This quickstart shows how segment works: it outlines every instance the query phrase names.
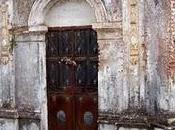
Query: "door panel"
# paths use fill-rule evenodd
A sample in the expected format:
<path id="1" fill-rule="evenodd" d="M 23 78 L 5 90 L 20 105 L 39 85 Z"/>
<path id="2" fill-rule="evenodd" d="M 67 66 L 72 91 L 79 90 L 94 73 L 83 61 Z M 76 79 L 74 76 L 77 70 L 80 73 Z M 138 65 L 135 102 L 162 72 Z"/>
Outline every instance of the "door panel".
<path id="1" fill-rule="evenodd" d="M 60 63 L 60 75 L 61 75 L 60 79 L 61 83 L 60 81 L 60 88 L 61 86 L 64 87 L 71 87 L 73 84 L 73 80 L 72 76 L 73 78 L 73 73 L 72 66 L 67 64 L 64 64 Z"/>
<path id="2" fill-rule="evenodd" d="M 97 95 L 93 94 L 83 94 L 85 95 L 80 95 L 76 96 L 76 110 L 75 108 L 76 112 L 76 122 L 77 120 L 76 130 L 97 130 L 97 113 L 98 115 L 97 108 Z"/>
<path id="3" fill-rule="evenodd" d="M 75 72 L 76 76 L 76 86 L 79 87 L 85 87 L 87 83 L 87 62 L 85 61 L 76 61 L 77 65 Z"/>
<path id="4" fill-rule="evenodd" d="M 55 61 L 49 61 L 49 64 L 47 60 L 47 87 L 48 85 L 50 89 L 57 88 L 60 83 L 59 76 L 60 78 L 59 74 L 60 70 L 59 68 L 59 64 Z"/>
<path id="5" fill-rule="evenodd" d="M 74 118 L 73 112 L 74 110 L 70 108 L 73 108 L 73 97 L 71 96 L 59 94 L 60 95 L 50 94 L 48 100 L 49 98 L 48 102 L 49 110 L 48 108 L 49 112 L 49 130 L 74 130 L 72 129 L 73 127 L 73 123 L 74 125 L 73 120 L 74 122 L 73 116 Z"/>
<path id="6" fill-rule="evenodd" d="M 90 37 L 89 50 L 89 55 L 92 56 L 97 56 L 98 54 L 98 50 L 97 37 L 97 33 L 95 31 L 91 30 Z"/>
<path id="7" fill-rule="evenodd" d="M 68 56 L 72 56 L 70 55 L 73 54 L 73 50 L 74 36 L 74 32 L 72 31 L 62 31 L 64 32 L 59 32 L 61 33 L 60 40 L 61 40 L 60 45 L 60 56 L 66 56 L 64 55 Z"/>
<path id="8" fill-rule="evenodd" d="M 49 31 L 46 36 L 47 40 L 46 46 L 47 66 L 47 79 L 48 101 L 48 114 L 49 130 L 97 130 L 97 115 L 98 111 L 97 107 L 98 103 L 97 97 L 98 77 L 98 52 L 97 39 L 96 32 L 90 28 L 80 28 L 72 28 L 70 29 L 61 29 Z"/>
<path id="9" fill-rule="evenodd" d="M 88 79 L 87 77 L 88 81 L 87 82 L 88 86 L 96 88 L 98 85 L 98 61 L 88 61 L 88 66 L 87 73 Z"/>
<path id="10" fill-rule="evenodd" d="M 47 44 L 49 41 L 49 45 L 48 43 L 47 46 L 46 52 L 47 58 L 49 57 L 53 57 L 58 55 L 59 53 L 59 37 L 60 33 L 58 32 L 53 32 L 52 34 L 46 35 L 46 38 L 47 42 L 46 40 Z M 54 36 L 57 35 L 57 37 Z"/>
<path id="11" fill-rule="evenodd" d="M 76 42 L 75 40 L 75 52 L 76 56 L 86 56 L 88 51 L 88 50 L 87 47 L 88 49 L 88 45 L 90 38 L 89 40 L 90 36 L 89 37 L 90 33 L 89 30 L 84 30 L 86 31 L 82 30 L 80 31 L 76 31 L 75 34 L 76 35 L 75 38 Z"/>

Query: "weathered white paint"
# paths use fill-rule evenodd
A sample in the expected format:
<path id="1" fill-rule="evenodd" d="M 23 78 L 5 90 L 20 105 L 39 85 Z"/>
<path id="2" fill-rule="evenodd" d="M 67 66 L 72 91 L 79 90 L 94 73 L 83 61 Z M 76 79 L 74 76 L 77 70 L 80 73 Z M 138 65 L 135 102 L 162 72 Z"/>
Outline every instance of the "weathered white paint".
<path id="1" fill-rule="evenodd" d="M 100 56 L 99 85 L 99 107 L 100 111 L 106 111 L 110 110 L 114 112 L 119 112 L 127 109 L 131 95 L 130 94 L 136 95 L 140 94 L 138 101 L 143 101 L 144 105 L 146 104 L 147 112 L 154 113 L 156 108 L 160 108 L 169 112 L 174 112 L 175 105 L 174 101 L 175 97 L 174 94 L 175 92 L 173 84 L 168 84 L 160 72 L 161 68 L 159 62 L 157 62 L 159 50 L 158 46 L 165 43 L 160 44 L 159 41 L 158 36 L 164 39 L 167 34 L 165 25 L 168 21 L 163 4 L 167 1 L 154 0 L 140 0 L 140 6 L 139 27 L 140 25 L 139 33 L 140 44 L 141 46 L 143 41 L 146 42 L 147 48 L 147 65 L 145 69 L 142 63 L 142 54 L 140 54 L 140 71 L 136 78 L 140 79 L 137 87 L 131 90 L 128 82 L 131 78 L 129 74 L 129 55 L 127 43 L 129 43 L 129 32 L 130 24 L 129 19 L 128 0 L 122 0 L 122 10 L 117 10 L 114 3 L 120 3 L 119 0 L 104 0 L 104 4 L 101 0 L 86 0 L 95 11 L 96 21 L 105 22 L 110 21 L 115 22 L 121 17 L 116 18 L 119 12 L 123 12 L 122 27 L 115 27 L 110 23 L 101 23 L 92 27 L 97 28 L 100 51 Z M 7 124 L 0 127 L 4 130 L 12 130 L 16 129 L 29 130 L 37 130 L 40 125 L 42 130 L 47 130 L 47 108 L 46 89 L 45 50 L 44 33 L 38 37 L 34 34 L 29 34 L 29 36 L 18 37 L 16 52 L 15 51 L 16 64 L 10 62 L 7 66 L 1 65 L 0 68 L 1 69 L 0 76 L 1 76 L 0 87 L 1 105 L 12 97 L 14 102 L 16 94 L 17 104 L 25 104 L 25 106 L 30 106 L 37 112 L 41 112 L 41 124 L 33 123 L 29 120 L 26 120 L 26 123 L 20 121 L 21 126 L 16 123 L 8 123 L 6 118 Z M 53 23 L 52 27 L 59 25 L 56 20 L 51 20 L 52 22 L 45 25 L 46 21 L 51 19 L 54 12 L 62 9 L 55 6 L 63 7 L 63 0 L 35 0 L 14 0 L 14 10 L 10 12 L 16 15 L 13 18 L 13 22 L 15 26 L 28 26 L 26 21 L 28 21 L 31 31 L 31 27 L 36 26 L 35 31 L 46 30 L 48 25 Z M 102 130 L 115 130 L 117 129 L 115 125 L 104 125 L 100 124 L 99 129 Z M 142 105 L 135 101 L 133 105 Z M 16 68 L 16 78 L 14 75 L 14 68 Z M 126 128 L 119 128 L 122 130 L 129 130 Z M 62 20 L 62 25 L 65 23 L 63 18 Z M 143 24 L 142 21 L 144 16 L 145 20 Z M 19 98 L 25 96 L 24 100 Z M 75 4 L 75 0 L 70 0 Z M 14 77 L 17 81 L 15 85 Z M 29 11 L 30 15 L 29 20 L 28 19 Z M 118 23 L 113 23 L 117 26 L 118 26 Z M 15 92 L 20 90 L 24 92 Z M 28 72 L 30 76 L 26 76 Z M 34 3 L 33 7 L 30 6 Z M 1 0 L 1 1 L 5 2 L 5 0 Z M 158 2 L 157 5 L 154 3 Z"/>
<path id="2" fill-rule="evenodd" d="M 0 130 L 19 130 L 18 125 L 18 120 L 14 119 L 6 119 L 0 118 Z"/>
<path id="3" fill-rule="evenodd" d="M 15 50 L 15 59 L 16 69 L 15 67 L 16 73 L 16 82 L 16 97 L 18 108 L 22 110 L 29 109 L 35 111 L 39 111 L 40 113 L 41 104 L 40 106 L 41 85 L 40 87 L 41 83 L 39 77 L 40 77 L 39 64 L 38 64 L 40 59 L 39 58 L 39 44 L 43 44 L 41 43 L 34 43 L 34 44 L 30 42 L 17 42 L 17 46 Z"/>
<path id="4" fill-rule="evenodd" d="M 44 23 L 46 14 L 50 8 L 51 7 L 56 3 L 58 3 L 61 1 L 56 0 L 36 0 L 31 10 L 28 21 L 28 24 L 30 28 L 29 30 L 35 30 L 35 27 L 41 26 L 45 26 Z M 104 6 L 102 1 L 100 0 L 86 0 L 92 8 L 94 8 L 97 21 L 98 22 L 105 22 L 107 19 L 107 14 Z M 66 1 L 62 1 L 61 2 L 65 2 Z M 38 31 L 38 28 L 37 29 Z"/>
<path id="5" fill-rule="evenodd" d="M 29 124 L 31 125 L 25 125 L 20 128 L 22 130 L 40 130 L 40 128 L 34 123 Z"/>
<path id="6" fill-rule="evenodd" d="M 163 130 L 165 129 L 156 128 L 153 130 Z"/>
<path id="7" fill-rule="evenodd" d="M 17 38 L 17 46 L 15 50 L 16 66 L 16 75 L 18 75 L 18 77 L 16 77 L 16 91 L 17 89 L 16 97 L 18 106 L 20 106 L 19 109 L 23 109 L 25 111 L 27 108 L 31 111 L 41 113 L 41 123 L 37 128 L 36 130 L 37 130 L 39 126 L 43 130 L 47 130 L 47 124 L 48 126 L 47 119 L 47 96 L 46 89 L 47 91 L 46 84 L 46 56 L 45 39 L 45 35 L 44 31 L 43 33 L 37 32 L 39 33 L 32 33 L 20 35 Z M 22 127 L 26 128 L 26 125 Z M 30 130 L 34 130 L 29 128 L 28 128 Z M 23 85 L 21 84 L 25 84 L 25 86 Z"/>
<path id="8" fill-rule="evenodd" d="M 126 70 L 124 64 L 126 61 L 126 56 L 124 53 L 126 49 L 122 41 L 118 39 L 119 40 L 110 40 L 102 41 L 104 40 L 99 40 L 99 47 L 101 51 L 100 52 L 100 56 L 99 63 L 100 61 L 99 71 L 98 75 L 99 75 L 98 83 L 99 95 L 99 110 L 103 112 L 105 111 L 118 112 L 118 113 L 128 108 L 128 95 L 127 91 L 123 91 L 128 89 L 126 87 L 125 85 L 127 81 L 125 78 L 126 78 L 126 74 L 125 76 Z"/>
<path id="9" fill-rule="evenodd" d="M 10 0 L 8 1 L 0 1 L 0 39 L 0 108 L 4 107 L 5 104 L 9 104 L 13 109 L 15 106 L 15 82 L 14 65 L 14 58 L 12 58 L 12 53 L 9 52 L 10 45 L 9 38 L 9 32 L 8 30 L 10 19 L 12 15 L 12 1 Z M 7 55 L 4 55 L 5 54 Z"/>
<path id="10" fill-rule="evenodd" d="M 160 110 L 165 112 L 175 112 L 175 89 L 170 87 L 171 85 L 168 83 L 166 69 L 166 63 L 168 58 L 166 53 L 170 50 L 167 50 L 167 44 L 166 39 L 167 41 L 170 36 L 170 34 L 167 29 L 168 27 L 168 22 L 169 18 L 168 14 L 168 10 L 165 10 L 168 8 L 167 1 L 157 1 L 157 6 L 155 1 L 154 1 L 149 0 L 145 1 L 145 25 L 144 23 L 146 34 L 146 38 L 147 58 L 147 66 L 146 71 L 147 79 L 146 84 L 147 82 L 147 91 L 146 89 L 147 97 L 147 111 L 151 113 L 159 112 Z"/>
<path id="11" fill-rule="evenodd" d="M 148 129 L 144 129 L 132 128 L 126 128 L 122 127 L 118 130 L 146 130 Z"/>
<path id="12" fill-rule="evenodd" d="M 85 1 L 74 1 L 76 2 L 72 2 L 58 3 L 51 8 L 50 9 L 46 14 L 45 18 L 45 22 L 46 26 L 50 27 L 59 26 L 74 26 L 79 25 L 77 26 L 87 25 L 91 25 L 91 24 L 96 22 L 96 18 L 94 8 L 93 8 Z"/>
<path id="13" fill-rule="evenodd" d="M 18 130 L 43 130 L 39 127 L 38 123 L 39 124 L 37 121 L 35 121 L 28 119 L 22 119 L 20 120 L 19 121 L 19 126 Z M 12 130 L 13 130 L 13 129 L 12 128 Z"/>
<path id="14" fill-rule="evenodd" d="M 112 125 L 105 124 L 101 124 L 100 126 L 99 124 L 99 130 L 116 130 L 118 128 L 116 126 Z"/>

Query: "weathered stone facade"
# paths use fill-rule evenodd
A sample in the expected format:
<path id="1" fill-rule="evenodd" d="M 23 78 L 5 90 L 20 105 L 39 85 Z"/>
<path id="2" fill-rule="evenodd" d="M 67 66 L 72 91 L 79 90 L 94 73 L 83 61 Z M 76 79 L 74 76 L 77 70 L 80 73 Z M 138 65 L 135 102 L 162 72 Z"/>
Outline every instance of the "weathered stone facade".
<path id="1" fill-rule="evenodd" d="M 48 125 L 47 114 L 46 69 L 45 34 L 48 30 L 50 22 L 46 22 L 47 14 L 54 8 L 56 9 L 63 8 L 65 3 L 74 2 L 83 2 L 90 6 L 86 9 L 92 8 L 95 14 L 89 24 L 97 31 L 99 48 L 100 52 L 99 61 L 98 98 L 99 96 L 99 130 L 136 130 L 166 130 L 175 129 L 175 50 L 175 0 L 0 0 L 0 128 L 3 130 L 47 130 Z M 57 25 L 57 20 L 51 17 L 52 15 L 48 17 Z M 57 4 L 58 8 L 53 6 Z"/>

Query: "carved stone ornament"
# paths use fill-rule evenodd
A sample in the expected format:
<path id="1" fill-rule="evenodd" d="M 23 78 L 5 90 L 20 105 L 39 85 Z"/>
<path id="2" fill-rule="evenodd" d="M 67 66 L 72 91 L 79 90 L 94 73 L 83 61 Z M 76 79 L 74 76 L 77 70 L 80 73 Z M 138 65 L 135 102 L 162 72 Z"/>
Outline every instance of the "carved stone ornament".
<path id="1" fill-rule="evenodd" d="M 139 16 L 138 11 L 139 13 L 138 8 L 138 1 L 136 0 L 131 0 L 130 3 L 130 9 L 129 7 L 130 15 L 130 25 L 131 29 L 130 32 L 131 30 L 130 37 L 131 39 L 130 40 L 131 44 L 130 42 L 130 60 L 132 65 L 136 65 L 138 63 L 139 55 L 139 43 L 138 39 L 139 39 L 138 23 L 139 19 L 138 21 L 138 14 Z"/>
<path id="2" fill-rule="evenodd" d="M 44 21 L 45 16 L 45 12 L 47 12 L 49 8 L 50 10 L 51 5 L 55 4 L 56 2 L 69 1 L 67 0 L 59 0 L 61 1 L 55 0 L 36 0 L 34 3 L 32 8 L 28 19 L 29 31 L 43 31 L 47 30 L 47 26 L 46 28 Z M 100 0 L 86 0 L 87 4 L 88 2 L 89 4 L 93 9 L 94 7 L 96 18 L 98 23 L 105 22 L 107 22 L 107 16 L 108 18 L 107 13 L 105 7 L 102 1 Z"/>
<path id="3" fill-rule="evenodd" d="M 9 36 L 8 25 L 8 6 L 3 4 L 1 5 L 0 6 L 0 64 L 7 64 L 10 60 L 10 52 L 11 44 L 9 38 L 10 34 Z"/>

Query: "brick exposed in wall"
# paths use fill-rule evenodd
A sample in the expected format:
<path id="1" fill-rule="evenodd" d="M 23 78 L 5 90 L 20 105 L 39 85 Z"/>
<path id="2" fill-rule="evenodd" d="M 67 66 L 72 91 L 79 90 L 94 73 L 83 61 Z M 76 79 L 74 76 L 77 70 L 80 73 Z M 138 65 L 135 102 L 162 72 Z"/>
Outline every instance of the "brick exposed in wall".
<path id="1" fill-rule="evenodd" d="M 169 76 L 173 78 L 175 77 L 175 0 L 171 0 L 170 2 L 171 12 L 170 21 L 171 19 L 170 23 L 171 21 L 170 25 L 171 37 L 171 41 L 168 47 L 169 53 L 169 61 L 168 68 Z"/>

